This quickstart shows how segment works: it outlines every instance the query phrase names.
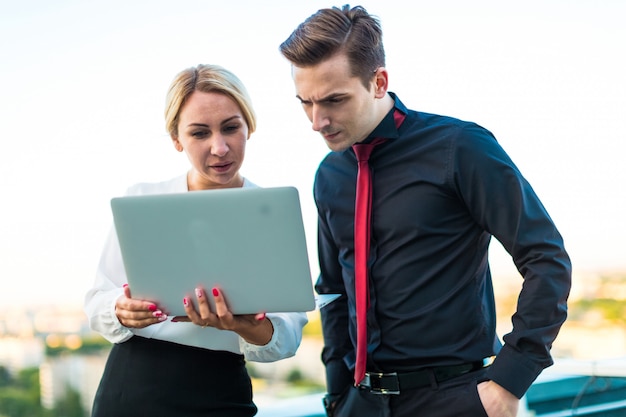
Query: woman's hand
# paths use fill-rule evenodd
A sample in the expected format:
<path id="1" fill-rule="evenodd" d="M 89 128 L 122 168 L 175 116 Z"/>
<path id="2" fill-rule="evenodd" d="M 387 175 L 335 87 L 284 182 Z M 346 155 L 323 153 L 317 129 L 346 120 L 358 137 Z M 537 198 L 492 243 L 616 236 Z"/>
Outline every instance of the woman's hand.
<path id="1" fill-rule="evenodd" d="M 273 333 L 273 326 L 271 322 L 265 315 L 265 313 L 241 315 L 235 315 L 229 310 L 223 295 L 216 287 L 212 291 L 215 302 L 215 312 L 212 312 L 205 291 L 201 288 L 196 288 L 195 292 L 198 308 L 196 309 L 190 297 L 184 298 L 183 302 L 187 317 L 181 316 L 176 317 L 171 321 L 190 321 L 197 325 L 204 327 L 213 327 L 218 329 L 234 331 L 249 343 L 260 345 L 265 345 L 271 340 Z"/>
<path id="2" fill-rule="evenodd" d="M 124 294 L 117 299 L 115 310 L 117 318 L 123 326 L 130 328 L 144 328 L 150 325 L 161 322 L 167 319 L 167 315 L 160 310 L 154 303 L 148 301 L 135 299 L 131 298 L 130 289 L 126 283 L 124 286 Z"/>

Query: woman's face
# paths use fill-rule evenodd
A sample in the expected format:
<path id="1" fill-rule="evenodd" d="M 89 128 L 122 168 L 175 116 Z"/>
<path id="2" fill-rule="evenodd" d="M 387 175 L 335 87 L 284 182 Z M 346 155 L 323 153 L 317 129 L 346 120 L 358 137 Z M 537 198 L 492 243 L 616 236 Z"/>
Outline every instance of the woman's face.
<path id="1" fill-rule="evenodd" d="M 188 187 L 190 191 L 204 189 L 242 187 L 244 178 L 238 173 L 244 158 L 246 142 L 249 136 L 247 123 L 237 103 L 227 95 L 221 93 L 194 91 L 180 110 L 178 128 L 178 136 L 172 138 L 174 145 L 178 151 L 186 153 L 191 164 L 192 168 L 188 176 Z"/>

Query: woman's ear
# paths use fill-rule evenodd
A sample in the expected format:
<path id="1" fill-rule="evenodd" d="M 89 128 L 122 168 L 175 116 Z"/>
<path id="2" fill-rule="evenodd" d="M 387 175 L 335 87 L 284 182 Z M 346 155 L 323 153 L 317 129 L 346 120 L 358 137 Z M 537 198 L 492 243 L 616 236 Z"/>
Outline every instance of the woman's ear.
<path id="1" fill-rule="evenodd" d="M 182 152 L 184 149 L 177 136 L 172 135 L 171 137 L 173 144 L 175 148 L 178 152 Z"/>

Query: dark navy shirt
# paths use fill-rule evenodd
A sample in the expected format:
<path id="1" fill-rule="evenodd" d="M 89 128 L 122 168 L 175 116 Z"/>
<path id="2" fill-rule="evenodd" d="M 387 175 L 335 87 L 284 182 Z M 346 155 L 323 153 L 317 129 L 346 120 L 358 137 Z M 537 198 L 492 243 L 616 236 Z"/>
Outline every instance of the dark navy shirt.
<path id="1" fill-rule="evenodd" d="M 571 283 L 571 265 L 560 234 L 532 188 L 489 131 L 473 123 L 442 116 L 408 110 L 391 92 L 396 108 L 408 116 L 398 130 L 395 125 L 392 110 L 365 141 L 384 136 L 390 140 L 375 148 L 370 160 L 373 178 L 371 249 L 369 257 L 370 277 L 370 308 L 368 312 L 368 370 L 390 372 L 416 370 L 429 366 L 451 365 L 479 360 L 498 354 L 487 375 L 518 397 L 522 396 L 541 371 L 552 363 L 550 347 L 567 315 L 566 303 Z M 353 149 L 331 153 L 320 164 L 315 178 L 314 194 L 319 216 L 319 245 L 320 275 L 315 287 L 319 293 L 342 293 L 343 297 L 321 310 L 325 343 L 322 357 L 326 367 L 329 393 L 337 393 L 351 383 L 355 359 L 356 333 L 354 279 L 354 208 L 357 165 Z M 497 341 L 495 305 L 488 259 L 488 247 L 492 236 L 498 239 L 511 256 L 524 281 L 511 332 L 503 337 L 505 343 L 500 351 Z"/>

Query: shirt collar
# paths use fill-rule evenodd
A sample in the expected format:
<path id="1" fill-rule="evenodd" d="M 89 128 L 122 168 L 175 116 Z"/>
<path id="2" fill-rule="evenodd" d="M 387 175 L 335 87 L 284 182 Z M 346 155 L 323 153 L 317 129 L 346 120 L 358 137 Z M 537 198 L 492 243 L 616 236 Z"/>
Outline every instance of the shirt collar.
<path id="1" fill-rule="evenodd" d="M 396 94 L 392 92 L 387 92 L 394 100 L 394 107 L 390 110 L 379 124 L 368 136 L 362 143 L 367 143 L 376 138 L 396 139 L 400 136 L 394 120 L 394 112 L 397 110 L 406 115 L 408 113 L 407 109 L 404 105 L 398 98 Z"/>

